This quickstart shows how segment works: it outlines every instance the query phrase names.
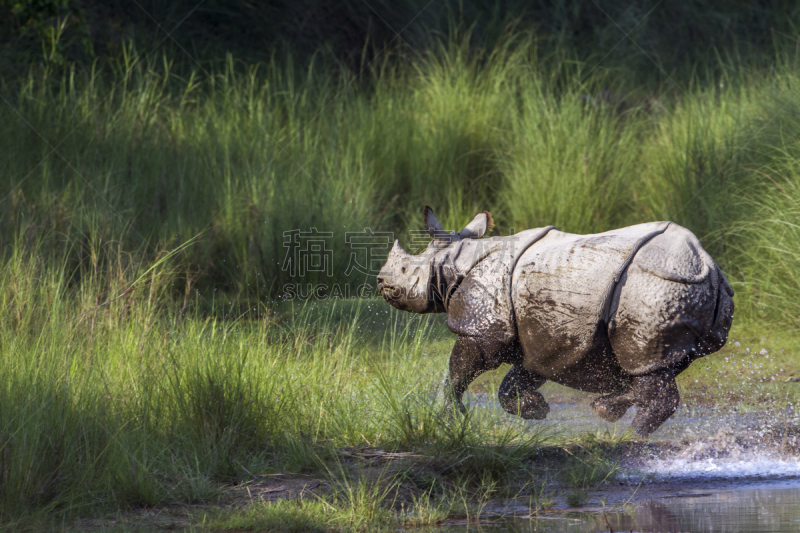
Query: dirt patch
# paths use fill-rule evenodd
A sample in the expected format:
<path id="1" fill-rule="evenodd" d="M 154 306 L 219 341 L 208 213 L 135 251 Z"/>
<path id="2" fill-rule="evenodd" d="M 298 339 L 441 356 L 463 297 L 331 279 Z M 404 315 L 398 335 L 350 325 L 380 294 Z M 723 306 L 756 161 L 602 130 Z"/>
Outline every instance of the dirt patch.
<path id="1" fill-rule="evenodd" d="M 292 499 L 309 495 L 314 495 L 325 490 L 330 484 L 325 480 L 293 473 L 280 473 L 260 476 L 251 480 L 229 488 L 226 492 L 225 497 L 227 505 L 244 504 L 251 502 L 267 502 L 282 499 Z"/>
<path id="2" fill-rule="evenodd" d="M 670 442 L 653 442 L 586 438 L 571 443 L 543 447 L 514 464 L 513 470 L 490 482 L 453 471 L 464 466 L 444 457 L 429 457 L 419 453 L 382 450 L 370 447 L 351 447 L 338 450 L 340 471 L 328 476 L 284 472 L 258 476 L 237 485 L 221 487 L 218 501 L 204 505 L 169 506 L 119 513 L 109 518 L 77 521 L 74 530 L 178 530 L 201 527 L 207 517 L 244 510 L 255 504 L 287 500 L 310 501 L 335 495 L 342 482 L 338 475 L 346 475 L 347 483 L 387 486 L 387 506 L 397 514 L 422 496 L 433 498 L 460 491 L 469 507 L 468 516 L 451 515 L 439 520 L 437 525 L 452 526 L 516 517 L 545 519 L 583 512 L 594 513 L 684 498 L 693 498 L 774 480 L 770 475 L 734 477 L 682 476 L 673 477 L 648 470 L 656 461 L 695 464 L 711 461 L 726 464 L 748 458 L 779 457 L 796 462 L 800 454 L 797 427 L 774 428 L 742 432 L 721 430 L 708 438 Z"/>

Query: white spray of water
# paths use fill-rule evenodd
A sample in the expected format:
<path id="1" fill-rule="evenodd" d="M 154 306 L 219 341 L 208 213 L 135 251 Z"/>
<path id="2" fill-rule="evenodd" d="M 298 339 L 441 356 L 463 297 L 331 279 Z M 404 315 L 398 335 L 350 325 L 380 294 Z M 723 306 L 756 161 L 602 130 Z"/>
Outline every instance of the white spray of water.
<path id="1" fill-rule="evenodd" d="M 774 478 L 800 477 L 800 440 L 797 436 L 777 433 L 771 430 L 751 431 L 744 432 L 721 429 L 717 434 L 697 440 L 664 455 L 645 460 L 640 466 L 639 471 L 653 474 L 662 479 L 701 479 Z"/>
<path id="2" fill-rule="evenodd" d="M 643 471 L 655 474 L 660 478 L 683 479 L 693 479 L 698 478 L 709 479 L 764 478 L 800 477 L 800 461 L 756 456 L 750 458 L 730 459 L 709 458 L 700 460 L 678 458 L 659 460 L 652 460 L 644 465 Z"/>

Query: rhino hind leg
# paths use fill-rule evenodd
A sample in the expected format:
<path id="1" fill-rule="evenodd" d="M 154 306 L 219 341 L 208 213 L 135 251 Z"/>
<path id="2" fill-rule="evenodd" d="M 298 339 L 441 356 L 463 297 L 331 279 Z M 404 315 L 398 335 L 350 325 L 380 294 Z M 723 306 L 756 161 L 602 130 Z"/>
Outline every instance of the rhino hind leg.
<path id="1" fill-rule="evenodd" d="M 639 435 L 646 438 L 659 428 L 676 410 L 680 399 L 677 385 L 675 381 L 675 373 L 673 369 L 669 368 L 634 378 L 631 393 L 638 408 L 637 413 L 631 425 L 632 429 Z"/>
<path id="2" fill-rule="evenodd" d="M 543 396 L 535 390 L 543 385 L 546 379 L 526 370 L 521 366 L 515 364 L 505 376 L 499 388 L 498 395 L 500 403 L 506 412 L 519 416 L 524 419 L 533 419 L 540 420 L 545 419 L 550 409 Z"/>

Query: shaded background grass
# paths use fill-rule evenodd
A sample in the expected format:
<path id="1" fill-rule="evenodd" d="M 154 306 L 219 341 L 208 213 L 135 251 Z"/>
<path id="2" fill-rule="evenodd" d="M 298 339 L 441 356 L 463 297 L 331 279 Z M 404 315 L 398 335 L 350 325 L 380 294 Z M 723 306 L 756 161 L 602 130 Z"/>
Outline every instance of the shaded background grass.
<path id="1" fill-rule="evenodd" d="M 696 232 L 736 288 L 737 325 L 794 328 L 800 316 L 800 106 L 796 12 L 777 2 L 676 2 L 624 7 L 594 2 L 305 2 L 106 3 L 0 2 L 0 97 L 0 519 L 8 523 L 38 511 L 87 514 L 110 508 L 214 500 L 222 485 L 262 472 L 319 470 L 344 445 L 418 450 L 463 467 L 453 473 L 497 484 L 542 442 L 534 427 L 517 425 L 496 413 L 450 425 L 439 416 L 438 394 L 449 341 L 438 319 L 400 316 L 374 300 L 336 302 L 332 307 L 294 309 L 280 301 L 288 282 L 360 285 L 375 275 L 347 271 L 353 250 L 346 245 L 346 232 L 390 231 L 411 249 L 421 244 L 409 231 L 419 229 L 421 205 L 432 204 L 447 228 L 459 228 L 479 210 L 491 209 L 500 233 L 551 224 L 570 232 L 595 232 L 652 220 L 672 219 Z M 329 230 L 333 269 L 298 278 L 286 269 L 285 231 Z"/>
<path id="2" fill-rule="evenodd" d="M 347 232 L 391 231 L 406 245 L 420 245 L 409 232 L 419 228 L 420 205 L 432 204 L 447 227 L 460 228 L 476 211 L 491 209 L 500 232 L 552 224 L 567 232 L 597 232 L 646 221 L 669 219 L 693 229 L 732 280 L 740 315 L 792 322 L 800 314 L 792 310 L 797 247 L 791 233 L 795 220 L 800 103 L 794 57 L 781 48 L 768 72 L 757 72 L 739 64 L 725 65 L 724 73 L 703 82 L 698 74 L 660 89 L 625 92 L 615 70 L 554 55 L 542 61 L 534 37 L 514 34 L 492 49 L 473 48 L 469 34 L 444 39 L 423 54 L 404 48 L 376 59 L 361 75 L 344 67 L 335 74 L 316 71 L 317 59 L 300 75 L 280 61 L 248 66 L 229 57 L 219 70 L 194 70 L 185 76 L 177 73 L 167 56 L 143 57 L 130 48 L 106 65 L 91 68 L 35 66 L 7 89 L 0 124 L 0 147 L 4 162 L 0 243 L 8 250 L 33 235 L 48 236 L 42 250 L 66 250 L 73 284 L 90 268 L 97 271 L 104 256 L 90 257 L 87 249 L 133 251 L 153 258 L 156 250 L 198 239 L 176 258 L 185 281 L 175 291 L 182 298 L 191 288 L 209 296 L 215 289 L 264 302 L 284 295 L 283 286 L 292 282 L 360 285 L 375 274 L 352 268 L 352 254 L 363 254 L 347 245 Z M 332 232 L 326 243 L 332 267 L 300 278 L 288 268 L 287 230 Z"/>

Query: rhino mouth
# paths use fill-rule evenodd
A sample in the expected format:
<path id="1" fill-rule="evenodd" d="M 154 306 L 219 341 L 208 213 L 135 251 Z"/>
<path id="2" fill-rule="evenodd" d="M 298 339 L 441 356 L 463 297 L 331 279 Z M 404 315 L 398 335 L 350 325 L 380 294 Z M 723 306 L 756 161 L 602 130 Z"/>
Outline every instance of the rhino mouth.
<path id="1" fill-rule="evenodd" d="M 400 288 L 391 287 L 387 286 L 382 286 L 380 289 L 381 296 L 389 303 L 399 300 L 403 297 L 404 291 Z"/>

